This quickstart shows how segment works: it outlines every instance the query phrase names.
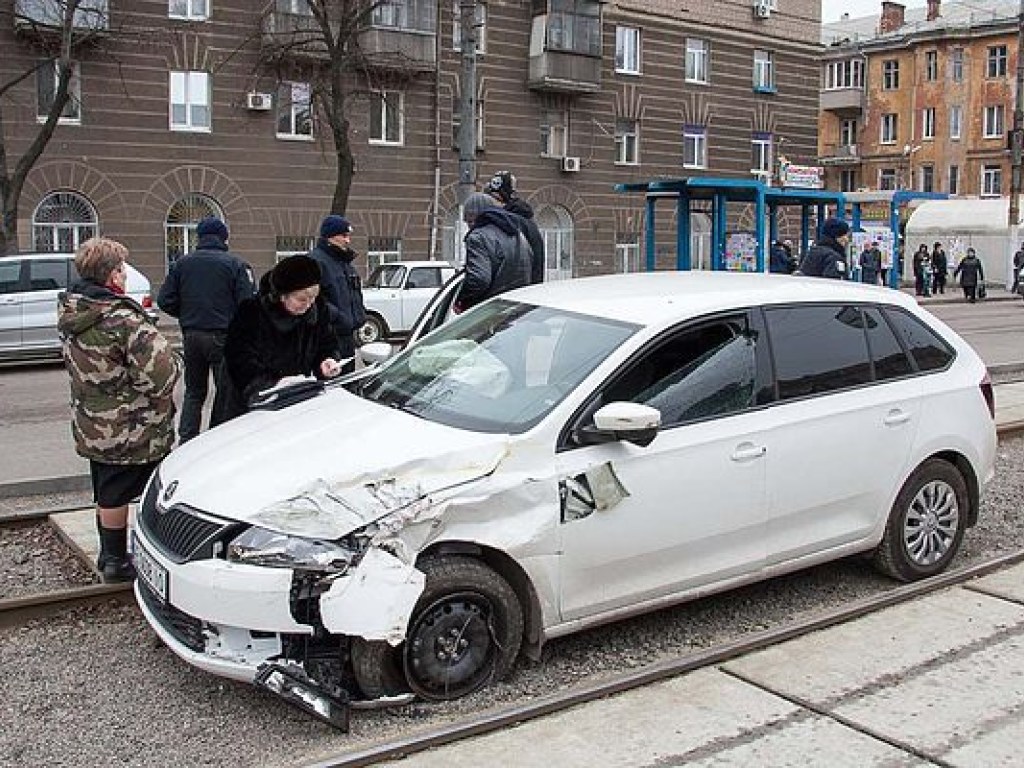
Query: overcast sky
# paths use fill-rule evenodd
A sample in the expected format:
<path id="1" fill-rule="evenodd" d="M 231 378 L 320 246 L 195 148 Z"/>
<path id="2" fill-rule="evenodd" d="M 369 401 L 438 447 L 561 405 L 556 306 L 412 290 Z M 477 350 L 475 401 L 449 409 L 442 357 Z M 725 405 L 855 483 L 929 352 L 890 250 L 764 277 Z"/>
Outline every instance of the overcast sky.
<path id="1" fill-rule="evenodd" d="M 857 17 L 881 14 L 882 0 L 822 0 L 822 19 L 825 24 L 839 20 L 844 12 L 849 13 L 851 17 Z M 901 4 L 908 8 L 924 7 L 927 0 L 903 0 Z"/>

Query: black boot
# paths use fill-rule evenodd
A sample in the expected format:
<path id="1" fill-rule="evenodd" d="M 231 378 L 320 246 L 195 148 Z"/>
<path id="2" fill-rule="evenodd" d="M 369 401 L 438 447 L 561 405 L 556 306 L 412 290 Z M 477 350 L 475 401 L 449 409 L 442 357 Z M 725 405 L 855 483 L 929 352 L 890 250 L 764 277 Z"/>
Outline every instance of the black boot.
<path id="1" fill-rule="evenodd" d="M 100 526 L 99 530 L 101 546 L 101 552 L 98 562 L 98 568 L 105 583 L 111 583 L 131 581 L 135 578 L 135 570 L 127 554 L 127 528 L 113 529 Z"/>

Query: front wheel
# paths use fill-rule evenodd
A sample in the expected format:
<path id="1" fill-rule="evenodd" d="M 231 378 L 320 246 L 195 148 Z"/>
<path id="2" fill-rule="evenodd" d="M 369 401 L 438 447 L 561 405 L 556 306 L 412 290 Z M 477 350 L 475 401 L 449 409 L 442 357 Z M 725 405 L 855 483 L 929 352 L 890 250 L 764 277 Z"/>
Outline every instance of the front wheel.
<path id="1" fill-rule="evenodd" d="M 933 576 L 945 570 L 959 549 L 965 531 L 969 502 L 966 484 L 960 472 L 947 461 L 932 458 L 926 461 L 913 472 L 901 489 L 891 511 L 884 536 L 874 554 L 874 563 L 882 572 L 901 581 L 913 581 Z"/>
<path id="2" fill-rule="evenodd" d="M 357 683 L 368 698 L 394 695 L 410 689 L 424 699 L 440 701 L 457 699 L 481 688 L 493 680 L 501 679 L 511 671 L 521 645 L 524 626 L 522 608 L 514 591 L 502 577 L 484 564 L 470 558 L 458 556 L 425 559 L 419 566 L 427 575 L 425 588 L 413 612 L 405 640 L 397 649 L 383 642 L 354 639 L 352 649 L 352 664 Z"/>
<path id="3" fill-rule="evenodd" d="M 383 340 L 387 334 L 387 328 L 386 324 L 382 318 L 376 315 L 367 315 L 366 322 L 357 331 L 358 340 L 360 345 L 367 344 Z"/>

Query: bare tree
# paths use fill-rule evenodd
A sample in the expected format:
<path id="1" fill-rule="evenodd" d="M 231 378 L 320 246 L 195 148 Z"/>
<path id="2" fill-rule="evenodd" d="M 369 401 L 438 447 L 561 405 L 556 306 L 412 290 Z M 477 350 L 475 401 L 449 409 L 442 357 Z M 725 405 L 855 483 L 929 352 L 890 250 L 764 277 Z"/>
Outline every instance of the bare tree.
<path id="1" fill-rule="evenodd" d="M 354 99 L 363 97 L 383 78 L 393 81 L 403 80 L 433 68 L 433 43 L 431 38 L 429 67 L 424 66 L 427 55 L 415 46 L 415 41 L 424 39 L 422 35 L 407 35 L 403 41 L 403 31 L 436 32 L 436 3 L 419 0 L 270 0 L 264 8 L 262 63 L 277 68 L 279 74 L 300 65 L 311 86 L 311 99 L 316 112 L 326 124 L 331 136 L 336 164 L 336 179 L 331 205 L 331 213 L 345 214 L 356 169 L 350 138 L 350 110 Z M 393 24 L 394 32 L 380 31 Z"/>

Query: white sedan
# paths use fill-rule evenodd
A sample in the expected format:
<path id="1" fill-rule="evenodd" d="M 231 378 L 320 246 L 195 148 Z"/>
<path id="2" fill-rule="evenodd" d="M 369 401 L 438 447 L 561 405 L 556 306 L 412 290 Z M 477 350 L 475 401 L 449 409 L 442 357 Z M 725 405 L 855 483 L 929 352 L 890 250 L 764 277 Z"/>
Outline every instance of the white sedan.
<path id="1" fill-rule="evenodd" d="M 992 477 L 996 444 L 992 390 L 983 362 L 956 334 L 901 292 L 831 280 L 723 273 L 652 273 L 541 284 L 502 295 L 444 324 L 384 364 L 290 407 L 254 412 L 192 440 L 166 459 L 147 490 L 134 533 L 138 599 L 149 622 L 171 650 L 203 670 L 241 680 L 266 680 L 267 668 L 289 668 L 333 691 L 344 685 L 353 698 L 377 699 L 409 691 L 432 701 L 461 697 L 510 672 L 520 652 L 536 657 L 548 638 L 857 553 L 868 553 L 883 571 L 900 580 L 922 579 L 947 569 L 977 515 L 983 489 Z"/>

